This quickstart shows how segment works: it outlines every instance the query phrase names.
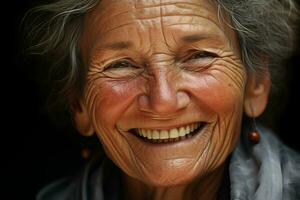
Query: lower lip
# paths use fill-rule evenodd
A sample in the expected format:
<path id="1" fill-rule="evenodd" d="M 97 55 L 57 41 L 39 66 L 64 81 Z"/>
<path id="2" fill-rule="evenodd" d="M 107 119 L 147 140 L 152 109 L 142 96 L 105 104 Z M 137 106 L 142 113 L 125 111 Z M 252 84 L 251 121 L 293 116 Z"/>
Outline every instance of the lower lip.
<path id="1" fill-rule="evenodd" d="M 163 144 L 172 144 L 176 143 L 193 139 L 196 136 L 202 133 L 202 132 L 205 128 L 207 124 L 208 123 L 202 123 L 199 127 L 192 132 L 184 136 L 176 137 L 178 138 L 161 139 L 148 139 L 139 135 L 138 133 L 131 133 L 144 142 L 145 142 L 156 145 Z"/>

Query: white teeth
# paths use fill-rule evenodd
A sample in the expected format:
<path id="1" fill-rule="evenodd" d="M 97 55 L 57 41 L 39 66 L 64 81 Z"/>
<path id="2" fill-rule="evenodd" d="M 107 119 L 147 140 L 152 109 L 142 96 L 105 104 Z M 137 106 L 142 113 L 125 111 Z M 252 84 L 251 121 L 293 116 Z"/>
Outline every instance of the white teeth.
<path id="1" fill-rule="evenodd" d="M 147 137 L 147 133 L 146 130 L 143 129 L 142 131 L 142 135 L 145 137 Z"/>
<path id="2" fill-rule="evenodd" d="M 168 139 L 172 138 L 174 139 L 187 136 L 191 136 L 189 134 L 199 127 L 201 123 L 196 123 L 188 125 L 181 127 L 175 128 L 167 130 L 161 130 L 143 129 L 137 129 L 137 133 L 142 137 L 152 140 L 164 139 Z"/>
<path id="3" fill-rule="evenodd" d="M 150 130 L 148 130 L 147 133 L 147 137 L 148 139 L 152 139 L 152 135 Z"/>
<path id="4" fill-rule="evenodd" d="M 189 125 L 185 127 L 186 129 L 187 134 L 188 133 L 191 132 L 191 127 Z"/>
<path id="5" fill-rule="evenodd" d="M 179 136 L 183 136 L 182 137 L 186 135 L 186 132 L 184 127 L 181 127 L 179 130 Z"/>
<path id="6" fill-rule="evenodd" d="M 160 132 L 160 139 L 168 139 L 169 137 L 168 131 L 167 130 L 163 130 L 161 131 Z"/>
<path id="7" fill-rule="evenodd" d="M 159 132 L 160 131 L 154 130 L 152 134 L 152 139 L 159 139 L 160 138 L 159 135 L 160 135 Z"/>
<path id="8" fill-rule="evenodd" d="M 175 129 L 171 129 L 169 136 L 171 138 L 177 138 L 179 136 L 177 128 L 173 128 Z"/>

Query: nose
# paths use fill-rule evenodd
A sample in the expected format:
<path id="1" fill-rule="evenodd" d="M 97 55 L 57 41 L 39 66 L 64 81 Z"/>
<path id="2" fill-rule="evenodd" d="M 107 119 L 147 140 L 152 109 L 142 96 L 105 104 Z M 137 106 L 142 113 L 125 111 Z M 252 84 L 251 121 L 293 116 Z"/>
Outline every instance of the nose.
<path id="1" fill-rule="evenodd" d="M 190 98 L 188 94 L 183 90 L 178 89 L 178 84 L 170 79 L 172 77 L 167 77 L 167 73 L 161 72 L 156 75 L 152 79 L 148 81 L 148 90 L 144 95 L 139 96 L 139 107 L 141 111 L 149 112 L 158 116 L 171 116 L 181 110 L 187 107 L 190 102 Z"/>

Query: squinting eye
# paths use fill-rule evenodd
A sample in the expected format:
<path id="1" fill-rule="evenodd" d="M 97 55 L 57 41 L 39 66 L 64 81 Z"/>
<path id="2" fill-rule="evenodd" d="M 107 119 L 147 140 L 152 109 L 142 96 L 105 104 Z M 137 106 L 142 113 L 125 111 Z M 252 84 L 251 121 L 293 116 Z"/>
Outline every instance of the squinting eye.
<path id="1" fill-rule="evenodd" d="M 186 60 L 189 60 L 200 59 L 213 58 L 217 57 L 217 54 L 209 52 L 201 51 L 202 52 L 197 52 L 193 54 L 191 54 L 193 55 Z"/>
<path id="2" fill-rule="evenodd" d="M 143 66 L 138 64 L 138 63 L 133 60 L 129 58 L 124 58 L 122 59 L 116 60 L 110 63 L 109 63 L 105 66 L 104 67 L 103 73 L 107 78 L 118 79 L 131 79 L 136 77 L 143 72 Z"/>
<path id="3" fill-rule="evenodd" d="M 125 60 L 121 60 L 123 61 L 117 61 L 107 66 L 107 69 L 117 69 L 130 68 L 134 68 L 135 66 L 129 62 Z"/>
<path id="4" fill-rule="evenodd" d="M 198 51 L 196 52 L 190 53 L 188 57 L 187 56 L 185 60 L 183 60 L 181 67 L 189 71 L 195 71 L 199 72 L 208 68 L 213 63 L 214 59 L 218 57 L 218 55 L 214 53 L 205 51 Z"/>

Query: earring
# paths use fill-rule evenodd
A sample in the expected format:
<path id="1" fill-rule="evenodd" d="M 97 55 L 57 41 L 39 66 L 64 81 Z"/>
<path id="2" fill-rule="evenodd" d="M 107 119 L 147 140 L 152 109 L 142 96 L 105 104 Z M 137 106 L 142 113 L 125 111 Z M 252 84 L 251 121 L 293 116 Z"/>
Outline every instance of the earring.
<path id="1" fill-rule="evenodd" d="M 255 144 L 259 143 L 260 139 L 260 135 L 257 129 L 255 118 L 253 118 L 252 129 L 252 131 L 248 133 L 248 139 L 251 143 Z"/>
<path id="2" fill-rule="evenodd" d="M 91 153 L 90 149 L 86 148 L 82 148 L 80 152 L 82 158 L 86 160 L 87 160 L 91 157 Z"/>

